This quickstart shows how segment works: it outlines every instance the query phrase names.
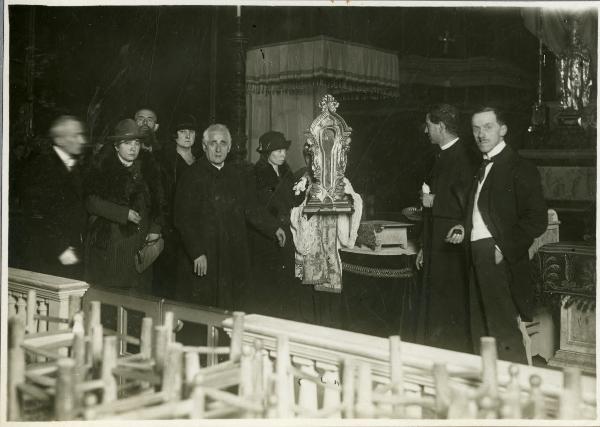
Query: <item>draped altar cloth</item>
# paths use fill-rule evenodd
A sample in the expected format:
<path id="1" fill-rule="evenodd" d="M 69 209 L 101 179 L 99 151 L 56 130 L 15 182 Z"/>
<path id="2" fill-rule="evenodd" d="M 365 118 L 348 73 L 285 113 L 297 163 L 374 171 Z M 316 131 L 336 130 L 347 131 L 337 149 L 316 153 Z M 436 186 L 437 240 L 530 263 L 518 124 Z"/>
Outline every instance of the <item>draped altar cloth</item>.
<path id="1" fill-rule="evenodd" d="M 304 133 L 314 119 L 320 112 L 319 101 L 325 93 L 339 94 L 343 93 L 366 98 L 376 98 L 394 96 L 398 93 L 398 60 L 397 53 L 322 36 L 257 47 L 249 50 L 246 57 L 247 128 L 249 137 L 249 149 L 250 161 L 255 162 L 258 158 L 256 151 L 259 136 L 270 129 L 282 132 L 293 141 L 286 158 L 293 170 L 304 166 L 302 147 L 305 141 Z"/>
<path id="2" fill-rule="evenodd" d="M 314 285 L 315 290 L 338 293 L 342 292 L 342 265 L 339 250 L 343 248 L 353 248 L 355 243 L 362 214 L 362 197 L 353 191 L 346 178 L 346 193 L 352 197 L 354 210 L 353 214 L 323 215 L 316 214 L 309 217 L 302 212 L 307 199 L 299 206 L 292 209 L 290 216 L 292 234 L 296 250 L 296 277 L 302 279 L 302 284 Z M 307 194 L 311 193 L 309 187 Z"/>

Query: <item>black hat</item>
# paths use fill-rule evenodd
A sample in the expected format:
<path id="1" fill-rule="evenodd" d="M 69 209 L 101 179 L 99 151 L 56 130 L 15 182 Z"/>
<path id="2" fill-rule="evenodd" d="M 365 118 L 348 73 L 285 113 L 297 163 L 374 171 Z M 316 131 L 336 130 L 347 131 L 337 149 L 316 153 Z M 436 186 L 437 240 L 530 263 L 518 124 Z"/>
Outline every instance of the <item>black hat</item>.
<path id="1" fill-rule="evenodd" d="M 189 115 L 184 115 L 179 117 L 174 128 L 174 132 L 185 129 L 197 131 L 197 124 L 196 120 L 194 116 L 187 114 Z"/>
<path id="2" fill-rule="evenodd" d="M 289 149 L 291 142 L 290 140 L 286 140 L 283 133 L 276 131 L 269 131 L 260 136 L 259 141 L 259 145 L 257 149 L 258 153 L 266 153 L 274 151 L 282 148 Z"/>
<path id="3" fill-rule="evenodd" d="M 141 139 L 144 137 L 140 132 L 138 127 L 136 123 L 133 119 L 124 119 L 119 122 L 116 126 L 114 130 L 114 134 L 107 138 L 115 143 L 117 142 L 137 139 Z"/>

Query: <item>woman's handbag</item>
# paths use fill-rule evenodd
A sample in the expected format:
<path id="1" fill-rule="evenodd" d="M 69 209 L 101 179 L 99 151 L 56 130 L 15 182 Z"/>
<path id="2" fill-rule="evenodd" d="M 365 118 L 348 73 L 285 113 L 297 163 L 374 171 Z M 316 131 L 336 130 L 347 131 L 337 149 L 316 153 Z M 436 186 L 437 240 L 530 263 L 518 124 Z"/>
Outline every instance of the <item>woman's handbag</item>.
<path id="1" fill-rule="evenodd" d="M 145 244 L 137 253 L 135 257 L 135 266 L 138 273 L 141 273 L 147 269 L 156 259 L 160 254 L 164 248 L 164 241 L 162 237 L 154 240 L 145 242 Z"/>

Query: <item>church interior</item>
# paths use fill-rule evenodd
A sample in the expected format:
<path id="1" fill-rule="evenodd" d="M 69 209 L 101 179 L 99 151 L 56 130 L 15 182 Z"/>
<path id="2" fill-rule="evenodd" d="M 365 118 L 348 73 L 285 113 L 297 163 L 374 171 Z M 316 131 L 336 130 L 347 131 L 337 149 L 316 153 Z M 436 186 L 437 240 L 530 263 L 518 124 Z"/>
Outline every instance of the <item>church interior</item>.
<path id="1" fill-rule="evenodd" d="M 6 368 L 8 421 L 124 420 L 253 418 L 368 419 L 411 419 L 532 419 L 597 420 L 596 361 L 596 152 L 598 8 L 474 7 L 414 7 L 392 2 L 378 7 L 324 1 L 319 6 L 228 5 L 93 6 L 17 5 L 9 3 L 5 65 L 8 70 L 8 154 L 3 190 L 8 192 L 8 204 L 2 211 L 8 222 L 7 282 L 2 295 Z M 58 116 L 77 116 L 85 126 L 84 163 L 109 145 L 116 123 L 145 107 L 155 112 L 157 140 L 169 142 L 182 114 L 192 114 L 197 122 L 194 157 L 204 157 L 201 131 L 218 122 L 229 128 L 231 149 L 225 162 L 246 170 L 261 160 L 261 135 L 273 129 L 287 137 L 287 164 L 297 177 L 312 173 L 301 225 L 315 218 L 338 233 L 330 253 L 339 266 L 330 285 L 314 288 L 310 307 L 294 318 L 280 314 L 288 309 L 266 293 L 245 308 L 218 307 L 165 294 L 119 289 L 37 270 L 28 263 L 28 215 L 23 177 L 35 156 L 51 143 L 49 131 Z M 440 151 L 427 134 L 430 106 L 440 103 L 454 105 L 460 114 L 456 133 L 469 155 L 482 161 L 470 122 L 481 106 L 494 105 L 506 113 L 506 145 L 538 170 L 548 217 L 546 230 L 529 246 L 529 272 L 535 291 L 532 321 L 521 322 L 527 363 L 520 364 L 501 359 L 493 335 L 479 338 L 476 352 L 464 353 L 422 340 L 424 272 L 415 266 L 427 218 L 422 212 L 423 187 Z M 313 188 L 341 196 L 327 206 Z M 305 276 L 316 254 L 308 249 L 303 255 Z M 352 184 L 350 192 L 336 188 L 338 177 Z M 292 228 L 298 265 L 298 230 Z M 322 234 L 318 244 L 331 244 Z"/>

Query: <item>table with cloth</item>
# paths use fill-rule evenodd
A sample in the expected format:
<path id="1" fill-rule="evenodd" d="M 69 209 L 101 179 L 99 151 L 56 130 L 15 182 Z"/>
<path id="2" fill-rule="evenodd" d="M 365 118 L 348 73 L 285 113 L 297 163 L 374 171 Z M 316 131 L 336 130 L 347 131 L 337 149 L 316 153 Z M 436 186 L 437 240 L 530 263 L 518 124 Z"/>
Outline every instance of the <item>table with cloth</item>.
<path id="1" fill-rule="evenodd" d="M 418 310 L 418 283 L 414 268 L 416 253 L 414 245 L 410 241 L 407 248 L 395 247 L 383 248 L 377 251 L 362 247 L 340 250 L 343 272 L 344 329 L 356 332 L 385 337 L 399 334 L 405 341 L 415 341 Z"/>

